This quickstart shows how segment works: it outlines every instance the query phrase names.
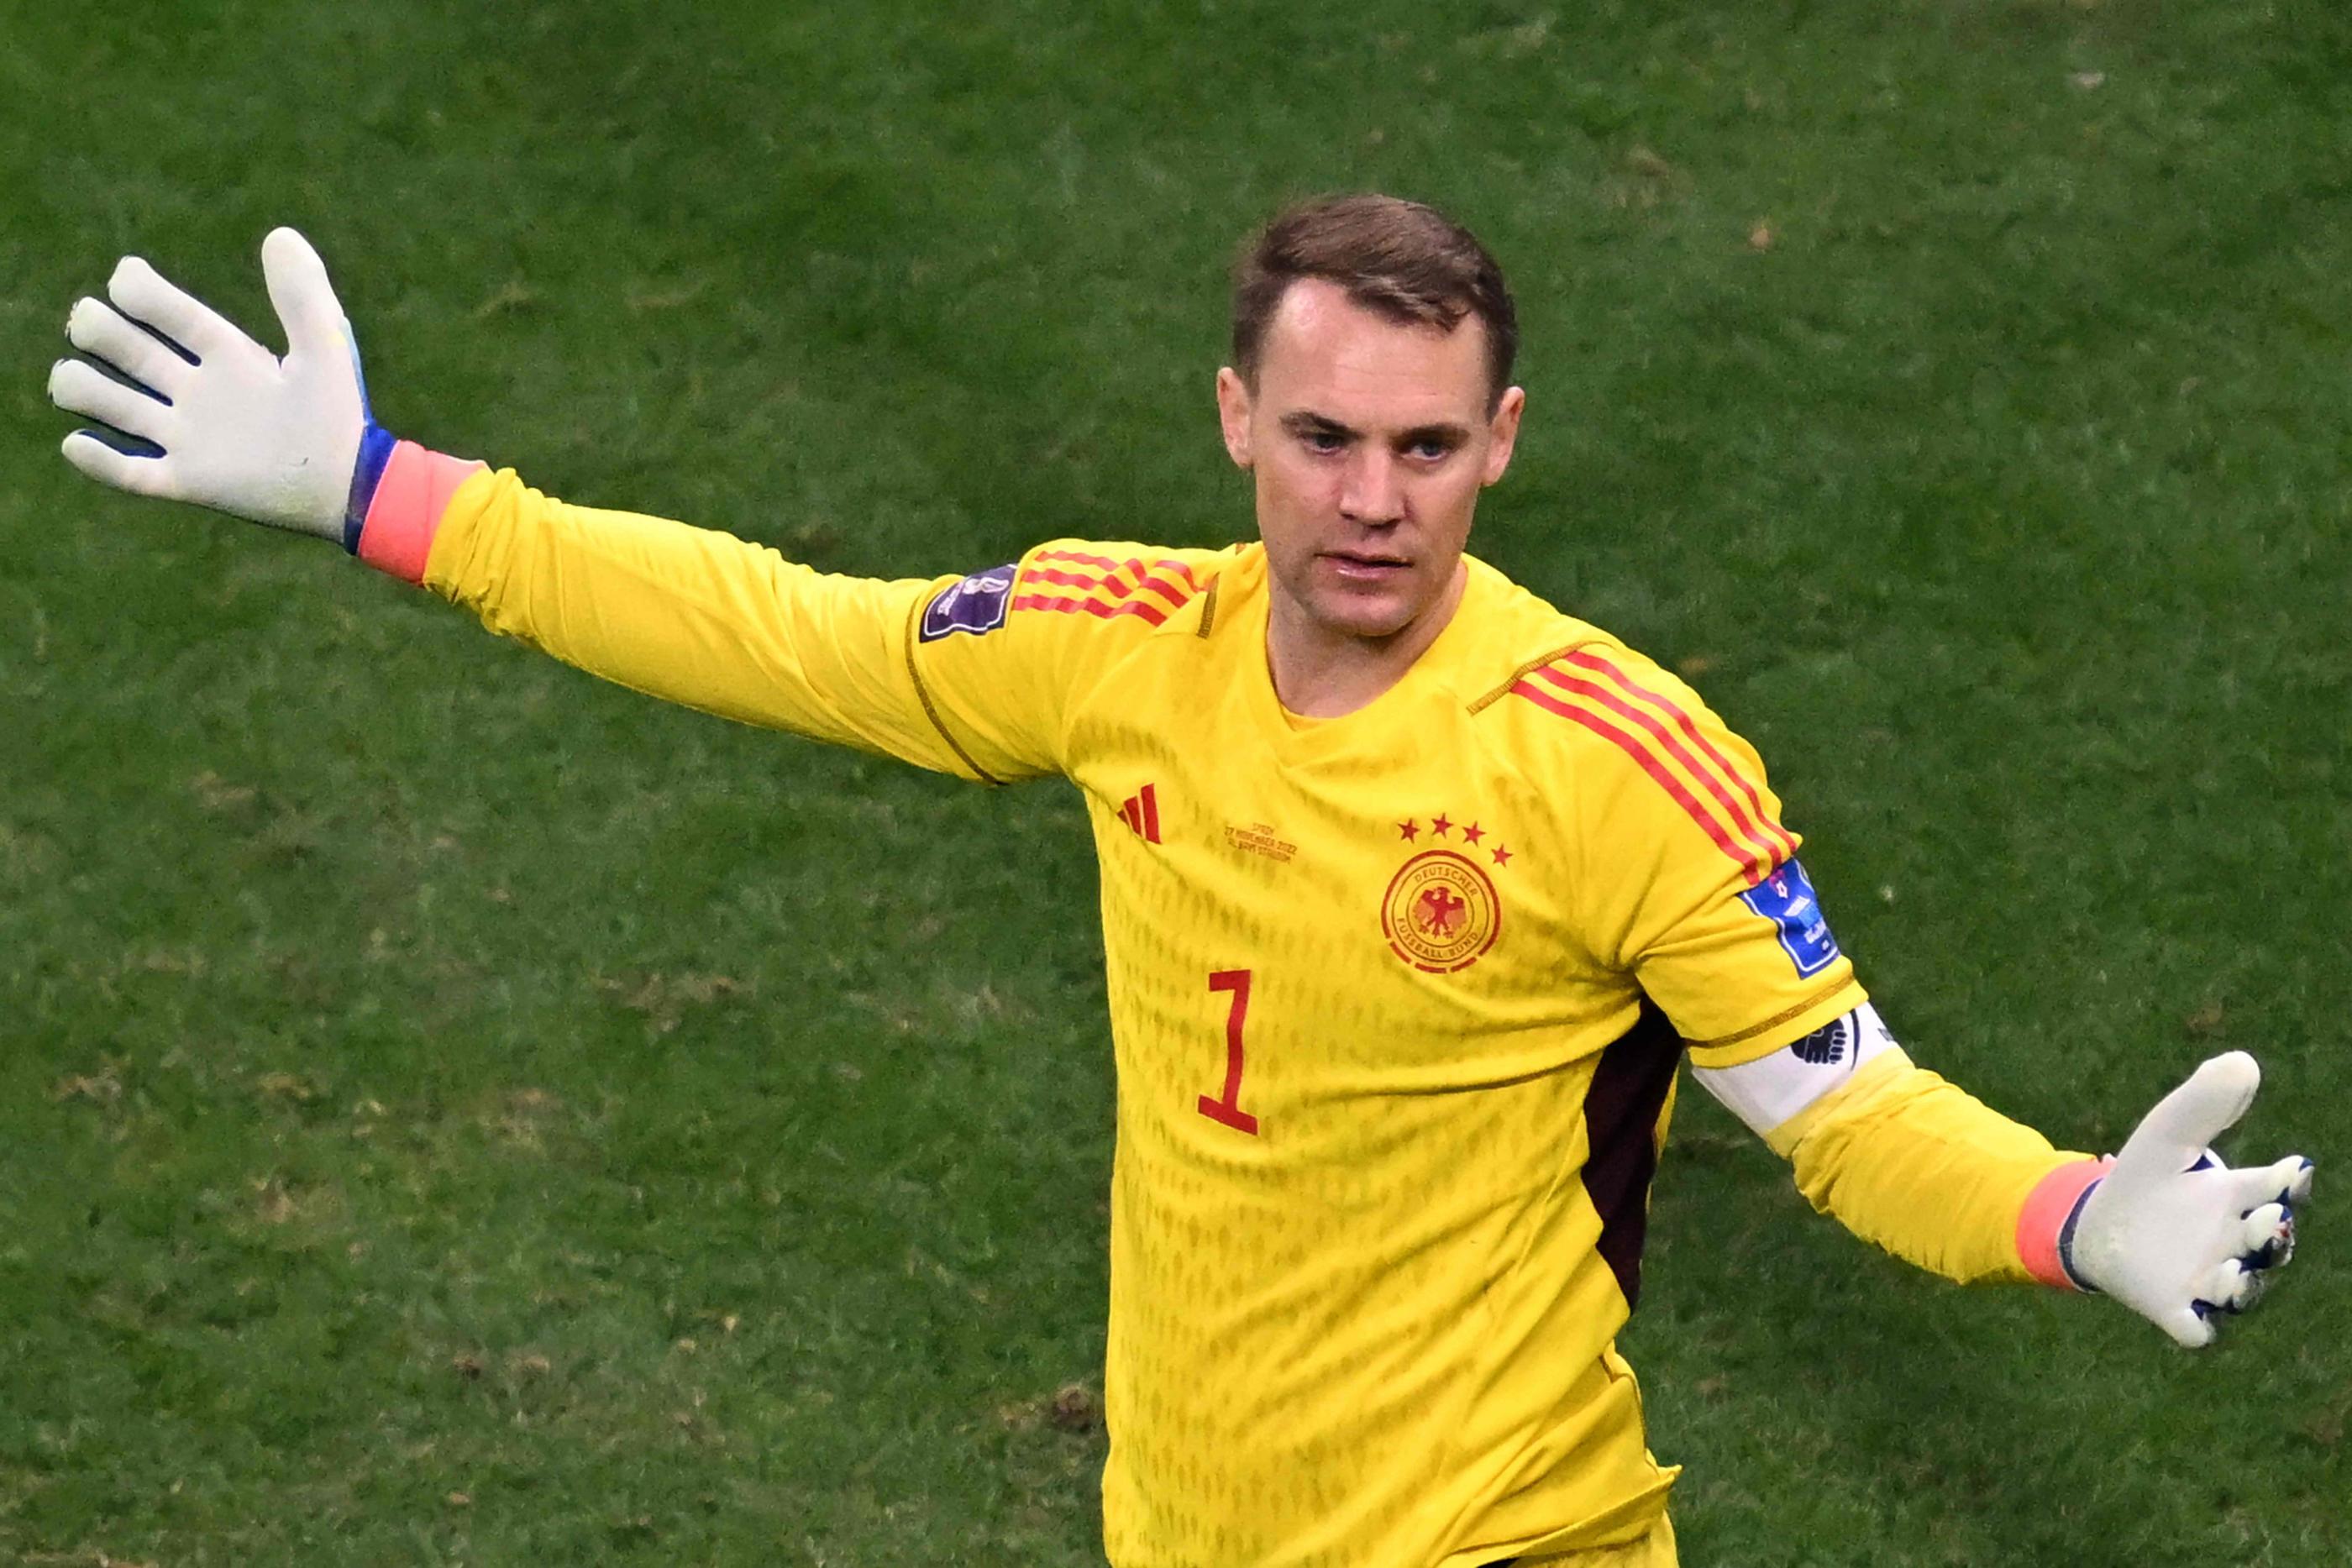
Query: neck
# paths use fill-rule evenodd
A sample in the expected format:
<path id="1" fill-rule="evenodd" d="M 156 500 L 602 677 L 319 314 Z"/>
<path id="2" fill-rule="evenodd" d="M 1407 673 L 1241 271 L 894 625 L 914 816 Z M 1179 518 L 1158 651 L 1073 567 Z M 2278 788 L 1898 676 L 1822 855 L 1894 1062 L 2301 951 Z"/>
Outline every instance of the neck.
<path id="1" fill-rule="evenodd" d="M 1457 610 L 1466 583 L 1467 565 L 1457 561 L 1452 580 L 1441 597 L 1401 630 L 1377 637 L 1350 634 L 1318 623 L 1276 582 L 1272 587 L 1266 640 L 1268 668 L 1278 698 L 1287 711 L 1304 717 L 1326 718 L 1344 716 L 1366 706 L 1400 681 L 1440 635 Z"/>

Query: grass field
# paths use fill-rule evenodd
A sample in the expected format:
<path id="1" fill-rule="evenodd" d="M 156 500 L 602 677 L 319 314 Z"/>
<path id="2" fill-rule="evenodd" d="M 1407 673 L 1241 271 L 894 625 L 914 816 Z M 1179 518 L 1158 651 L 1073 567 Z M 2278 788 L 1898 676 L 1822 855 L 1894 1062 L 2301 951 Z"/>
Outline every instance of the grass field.
<path id="1" fill-rule="evenodd" d="M 913 6 L 300 5 L 275 0 L 137 0 L 93 13 L 10 6 L 0 45 L 0 1560 L 30 1563 L 1098 1563 L 1099 1427 L 1065 1386 L 1099 1387 L 1112 1092 L 1083 813 L 1061 787 L 989 793 L 655 706 L 542 661 L 311 543 L 102 493 L 65 468 L 41 386 L 69 303 L 132 249 L 249 325 L 267 322 L 255 247 L 281 221 L 319 243 L 363 339 L 379 418 L 569 497 L 722 526 L 831 569 L 900 575 L 977 568 L 1055 533 L 1219 543 L 1249 527 L 1209 413 L 1231 245 L 1286 195 L 1373 186 L 1434 200 L 1477 227 L 1512 271 L 1525 322 L 1528 429 L 1474 548 L 1535 589 L 1685 670 L 1768 758 L 1845 945 L 1913 1052 L 2069 1145 L 2104 1148 L 2200 1056 L 2244 1046 L 2267 1072 L 2242 1150 L 2318 1156 L 2324 1205 L 2274 1301 L 2198 1358 L 2112 1308 L 1916 1277 L 1810 1215 L 1771 1155 L 1694 1095 L 1663 1167 L 1635 1360 L 1690 1564 L 2339 1564 L 2352 1560 L 2352 1268 L 2327 1189 L 2352 1109 L 2352 653 L 2344 632 L 2352 563 L 2352 19 L 2320 0 L 1510 5 Z"/>

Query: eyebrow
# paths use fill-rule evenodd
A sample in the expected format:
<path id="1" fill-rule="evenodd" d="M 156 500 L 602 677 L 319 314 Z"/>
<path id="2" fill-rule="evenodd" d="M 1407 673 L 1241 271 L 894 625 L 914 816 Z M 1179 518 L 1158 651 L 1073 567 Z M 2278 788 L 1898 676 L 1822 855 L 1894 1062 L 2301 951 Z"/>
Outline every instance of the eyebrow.
<path id="1" fill-rule="evenodd" d="M 1430 443 L 1450 447 L 1462 445 L 1468 441 L 1470 433 L 1465 426 L 1448 421 L 1416 426 L 1401 433 L 1396 437 L 1395 445 L 1402 449 Z M 1337 420 L 1308 411 L 1298 411 L 1283 415 L 1279 422 L 1285 431 L 1295 435 L 1328 434 L 1350 440 L 1360 438 L 1363 434 Z"/>

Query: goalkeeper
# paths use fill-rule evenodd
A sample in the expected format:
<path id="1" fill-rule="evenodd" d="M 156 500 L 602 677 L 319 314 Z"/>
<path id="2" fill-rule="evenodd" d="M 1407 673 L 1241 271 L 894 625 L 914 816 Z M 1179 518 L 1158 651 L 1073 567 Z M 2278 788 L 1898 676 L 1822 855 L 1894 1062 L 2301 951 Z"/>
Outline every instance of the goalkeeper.
<path id="1" fill-rule="evenodd" d="M 2242 1052 L 2208 1061 L 2149 1113 L 2111 1162 L 2062 1151 L 1911 1061 L 1878 1017 L 1830 928 L 1756 754 L 1673 674 L 1464 553 L 1478 496 L 1507 471 L 1526 399 L 1510 380 L 1517 325 L 1500 271 L 1475 237 L 1423 205 L 1360 195 L 1294 207 L 1254 238 L 1236 266 L 1232 361 L 1215 379 L 1224 444 L 1254 483 L 1258 538 L 1218 552 L 1066 538 L 959 576 L 886 581 L 826 577 L 719 532 L 551 500 L 507 473 L 394 439 L 370 414 L 350 329 L 317 255 L 290 229 L 268 236 L 262 264 L 289 350 L 277 357 L 133 257 L 73 310 L 51 397 L 116 433 L 76 431 L 64 454 L 99 481 L 318 536 L 473 611 L 491 629 L 643 692 L 992 784 L 1058 774 L 1080 788 L 1097 840 L 1118 1100 L 1107 1369 L 1106 1552 L 1118 1566 L 1671 1564 L 1667 1494 L 1615 1336 L 1637 1301 L 1647 1195 L 1680 1064 L 1788 1160 L 1805 1196 L 1858 1233 L 1944 1276 L 2101 1292 L 2198 1347 L 2289 1258 L 2308 1161 L 2230 1169 L 2207 1147 L 2250 1106 L 2259 1073 Z"/>

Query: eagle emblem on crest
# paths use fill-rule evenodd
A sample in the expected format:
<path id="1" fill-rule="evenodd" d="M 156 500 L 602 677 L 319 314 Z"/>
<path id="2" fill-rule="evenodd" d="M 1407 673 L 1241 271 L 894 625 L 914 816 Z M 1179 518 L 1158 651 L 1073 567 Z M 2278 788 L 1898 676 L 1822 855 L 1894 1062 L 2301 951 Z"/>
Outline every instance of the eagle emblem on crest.
<path id="1" fill-rule="evenodd" d="M 1412 856 L 1391 879 L 1382 901 L 1381 922 L 1384 937 L 1400 958 L 1423 971 L 1444 974 L 1466 968 L 1496 943 L 1502 923 L 1501 905 L 1491 876 L 1467 855 L 1451 849 L 1431 848 Z"/>

